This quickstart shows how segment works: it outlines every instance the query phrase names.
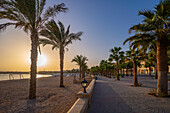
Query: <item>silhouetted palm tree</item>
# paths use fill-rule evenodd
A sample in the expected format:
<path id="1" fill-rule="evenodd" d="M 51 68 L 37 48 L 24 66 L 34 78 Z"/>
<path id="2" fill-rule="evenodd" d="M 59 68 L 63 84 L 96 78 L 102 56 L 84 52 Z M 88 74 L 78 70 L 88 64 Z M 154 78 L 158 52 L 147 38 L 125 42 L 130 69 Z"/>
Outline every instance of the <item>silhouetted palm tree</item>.
<path id="1" fill-rule="evenodd" d="M 84 63 L 82 66 L 82 78 L 86 77 L 85 76 L 86 71 L 88 68 L 87 63 Z"/>
<path id="2" fill-rule="evenodd" d="M 101 60 L 99 66 L 101 70 L 100 73 L 102 77 L 104 73 L 104 68 L 105 60 Z"/>
<path id="3" fill-rule="evenodd" d="M 73 58 L 71 62 L 76 62 L 79 67 L 80 71 L 80 79 L 82 76 L 81 77 L 82 74 L 82 67 L 86 62 L 87 61 L 88 61 L 87 57 L 81 55 L 77 55 L 77 56 Z"/>
<path id="4" fill-rule="evenodd" d="M 128 50 L 130 51 L 126 51 L 126 57 L 129 61 L 129 62 L 128 66 L 132 65 L 133 62 L 133 71 L 134 79 L 133 84 L 134 86 L 138 86 L 139 84 L 138 85 L 137 72 L 137 66 L 141 67 L 140 66 L 140 62 L 139 62 L 143 57 L 138 53 L 140 52 L 136 51 Z"/>
<path id="5" fill-rule="evenodd" d="M 121 80 L 119 78 L 119 71 L 118 64 L 122 57 L 123 57 L 124 53 L 124 52 L 120 50 L 123 48 L 119 47 L 114 47 L 114 49 L 110 49 L 111 55 L 110 53 L 109 61 L 111 61 L 115 60 L 116 62 L 117 76 L 117 80 Z"/>
<path id="6" fill-rule="evenodd" d="M 66 12 L 67 10 L 64 3 L 58 4 L 60 5 L 55 5 L 52 7 L 46 8 L 48 9 L 44 11 L 46 0 L 1 0 L 0 3 L 0 19 L 6 19 L 10 22 L 8 22 L 1 24 L 0 25 L 0 31 L 3 30 L 5 30 L 7 26 L 13 26 L 16 28 L 22 28 L 25 32 L 30 34 L 31 44 L 31 58 L 30 81 L 29 98 L 31 99 L 35 99 L 36 97 L 36 83 L 37 65 L 37 49 L 39 45 L 38 39 L 39 41 L 39 36 L 38 32 L 42 29 L 44 24 L 50 17 L 54 17 L 56 14 L 57 13 L 62 12 Z"/>
<path id="7" fill-rule="evenodd" d="M 59 49 L 60 61 L 60 87 L 64 87 L 63 80 L 63 71 L 64 57 L 65 49 L 67 49 L 66 47 L 70 44 L 72 44 L 72 41 L 75 40 L 81 40 L 80 37 L 82 34 L 82 32 L 74 33 L 70 33 L 70 27 L 69 25 L 66 31 L 65 28 L 63 24 L 59 21 L 57 26 L 56 22 L 53 20 L 52 20 L 50 21 L 49 22 L 45 24 L 45 28 L 44 29 L 40 31 L 40 35 L 46 38 L 41 38 L 39 41 L 43 46 L 48 45 L 52 45 L 52 50 L 57 49 Z"/>

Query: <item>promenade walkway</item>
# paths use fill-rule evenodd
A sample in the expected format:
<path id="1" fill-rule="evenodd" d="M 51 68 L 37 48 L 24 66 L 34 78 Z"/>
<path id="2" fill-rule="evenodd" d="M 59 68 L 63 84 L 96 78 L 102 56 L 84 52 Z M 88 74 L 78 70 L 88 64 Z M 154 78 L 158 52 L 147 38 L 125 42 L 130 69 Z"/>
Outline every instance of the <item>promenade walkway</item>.
<path id="1" fill-rule="evenodd" d="M 120 81 L 118 81 L 108 78 L 102 77 L 98 77 L 98 79 L 95 86 L 92 98 L 90 107 L 87 112 L 88 113 L 170 113 L 170 98 L 158 98 L 151 96 L 146 93 L 150 92 L 153 88 L 156 88 L 156 80 L 152 79 L 154 78 L 146 77 L 140 77 L 138 78 L 139 82 L 143 84 L 143 87 L 134 87 L 130 86 L 133 82 L 133 77 L 129 76 L 130 77 L 123 78 L 122 77 Z M 170 88 L 170 81 L 169 83 L 169 90 Z"/>

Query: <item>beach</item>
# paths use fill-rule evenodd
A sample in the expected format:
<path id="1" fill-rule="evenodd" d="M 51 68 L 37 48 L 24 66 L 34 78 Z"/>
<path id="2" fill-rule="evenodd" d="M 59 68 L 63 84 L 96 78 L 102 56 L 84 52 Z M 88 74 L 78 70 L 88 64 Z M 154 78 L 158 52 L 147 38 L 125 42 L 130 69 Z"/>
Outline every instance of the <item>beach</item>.
<path id="1" fill-rule="evenodd" d="M 28 113 L 32 112 L 41 113 L 52 113 L 50 112 L 57 113 L 65 113 L 69 110 L 76 100 L 76 93 L 82 90 L 82 86 L 79 84 L 73 84 L 73 77 L 64 77 L 64 84 L 67 86 L 64 88 L 60 88 L 59 85 L 59 77 L 48 77 L 46 78 L 38 78 L 37 81 L 37 93 L 36 100 L 30 100 L 28 99 L 29 89 L 29 79 L 18 80 L 0 81 L 0 113 L 15 113 L 24 112 Z"/>

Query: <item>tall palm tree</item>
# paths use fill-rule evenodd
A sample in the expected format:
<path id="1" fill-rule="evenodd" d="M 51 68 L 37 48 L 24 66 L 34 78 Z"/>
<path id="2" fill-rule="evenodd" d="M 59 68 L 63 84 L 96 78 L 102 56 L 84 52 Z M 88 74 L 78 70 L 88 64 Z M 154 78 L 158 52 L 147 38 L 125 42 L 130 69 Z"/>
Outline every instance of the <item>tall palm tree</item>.
<path id="1" fill-rule="evenodd" d="M 124 72 L 125 64 L 125 56 L 123 55 L 122 54 L 119 62 L 121 63 L 119 63 L 120 65 L 120 69 L 122 73 L 123 77 L 124 76 Z"/>
<path id="2" fill-rule="evenodd" d="M 132 50 L 128 50 L 130 51 L 126 51 L 126 57 L 129 61 L 129 64 L 128 65 L 129 67 L 132 62 L 133 64 L 133 71 L 134 79 L 133 84 L 134 86 L 138 86 L 139 84 L 138 85 L 137 72 L 137 67 L 139 66 L 140 68 L 140 64 L 139 60 L 142 60 L 140 59 L 144 57 L 141 57 L 141 56 L 138 51 Z"/>
<path id="3" fill-rule="evenodd" d="M 105 74 L 104 74 L 107 78 L 109 76 L 108 73 L 108 72 L 110 65 L 108 61 L 106 60 L 105 59 L 103 63 L 103 67 Z"/>
<path id="4" fill-rule="evenodd" d="M 88 68 L 87 63 L 84 63 L 82 66 L 82 78 L 86 77 L 85 76 L 86 71 Z"/>
<path id="5" fill-rule="evenodd" d="M 31 99 L 35 99 L 36 97 L 36 84 L 37 64 L 37 55 L 39 43 L 38 41 L 39 39 L 39 33 L 38 33 L 43 27 L 44 23 L 46 23 L 50 17 L 54 17 L 56 14 L 57 13 L 62 12 L 66 12 L 67 10 L 64 3 L 58 4 L 60 5 L 55 5 L 52 7 L 47 8 L 47 10 L 44 10 L 45 4 L 46 4 L 46 0 L 1 0 L 0 3 L 0 19 L 7 19 L 8 22 L 1 24 L 0 25 L 0 31 L 4 30 L 9 26 L 13 26 L 16 28 L 22 28 L 24 31 L 25 32 L 30 34 L 31 44 L 31 60 L 30 77 L 30 81 L 29 98 Z"/>
<path id="6" fill-rule="evenodd" d="M 170 41 L 169 35 L 170 31 L 169 29 L 170 27 L 170 23 L 169 19 L 170 13 L 169 8 L 170 10 L 170 2 L 169 0 L 165 0 L 163 1 L 162 1 L 157 5 L 154 7 L 154 11 L 149 10 L 145 10 L 139 11 L 139 15 L 143 15 L 144 17 L 144 18 L 141 24 L 135 25 L 129 29 L 130 33 L 132 30 L 136 31 L 137 34 L 135 36 L 128 38 L 125 42 L 138 38 L 142 39 L 143 38 L 144 38 L 151 42 L 152 41 L 156 41 L 157 49 L 157 64 L 158 74 L 157 91 L 157 95 L 161 95 L 162 93 L 166 95 L 168 94 L 168 79 L 167 75 L 168 65 L 168 57 L 167 52 L 168 44 Z"/>
<path id="7" fill-rule="evenodd" d="M 110 53 L 109 61 L 111 61 L 115 60 L 116 62 L 117 76 L 117 80 L 121 80 L 119 78 L 119 71 L 118 64 L 122 57 L 123 57 L 124 53 L 124 52 L 120 50 L 123 48 L 119 47 L 114 47 L 114 49 L 110 49 L 111 55 Z"/>
<path id="8" fill-rule="evenodd" d="M 63 80 L 63 71 L 64 57 L 65 49 L 69 49 L 65 47 L 67 47 L 70 44 L 72 44 L 72 41 L 75 40 L 81 40 L 80 37 L 82 34 L 82 32 L 74 33 L 70 33 L 70 24 L 67 29 L 66 31 L 65 28 L 63 24 L 59 21 L 57 26 L 57 23 L 53 20 L 52 20 L 50 21 L 49 22 L 45 24 L 45 28 L 40 31 L 40 35 L 46 38 L 40 38 L 39 40 L 40 44 L 42 44 L 44 46 L 48 45 L 52 45 L 52 50 L 57 49 L 59 49 L 60 61 L 60 87 L 64 87 Z"/>
<path id="9" fill-rule="evenodd" d="M 128 70 L 133 68 L 133 64 L 131 60 L 132 54 L 131 56 L 131 51 L 129 50 L 130 51 L 125 51 L 125 59 L 127 63 L 126 64 L 126 74 L 128 77 Z M 132 71 L 131 74 L 132 76 Z"/>
<path id="10" fill-rule="evenodd" d="M 104 68 L 105 60 L 101 60 L 99 66 L 101 70 L 100 73 L 102 77 L 104 73 Z"/>
<path id="11" fill-rule="evenodd" d="M 86 62 L 87 61 L 88 61 L 87 57 L 80 55 L 78 55 L 74 57 L 71 62 L 76 62 L 79 67 L 80 71 L 80 79 L 82 76 L 82 67 Z"/>

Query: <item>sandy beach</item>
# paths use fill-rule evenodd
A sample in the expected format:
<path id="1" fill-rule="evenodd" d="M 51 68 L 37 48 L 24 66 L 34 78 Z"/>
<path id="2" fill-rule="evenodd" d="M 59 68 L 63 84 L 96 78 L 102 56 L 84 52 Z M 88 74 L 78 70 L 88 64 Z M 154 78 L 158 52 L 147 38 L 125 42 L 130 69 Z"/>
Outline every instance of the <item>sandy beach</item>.
<path id="1" fill-rule="evenodd" d="M 0 81 L 0 113 L 14 113 L 23 112 L 30 113 L 34 112 L 39 113 L 65 113 L 69 110 L 76 100 L 76 93 L 82 90 L 82 88 L 80 84 L 73 84 L 73 77 L 64 77 L 64 84 L 67 86 L 64 88 L 60 88 L 59 85 L 59 77 L 50 77 L 48 78 L 38 78 L 37 81 L 37 97 L 36 101 L 34 100 L 30 100 L 28 99 L 29 87 L 29 80 L 18 80 L 4 81 Z"/>

